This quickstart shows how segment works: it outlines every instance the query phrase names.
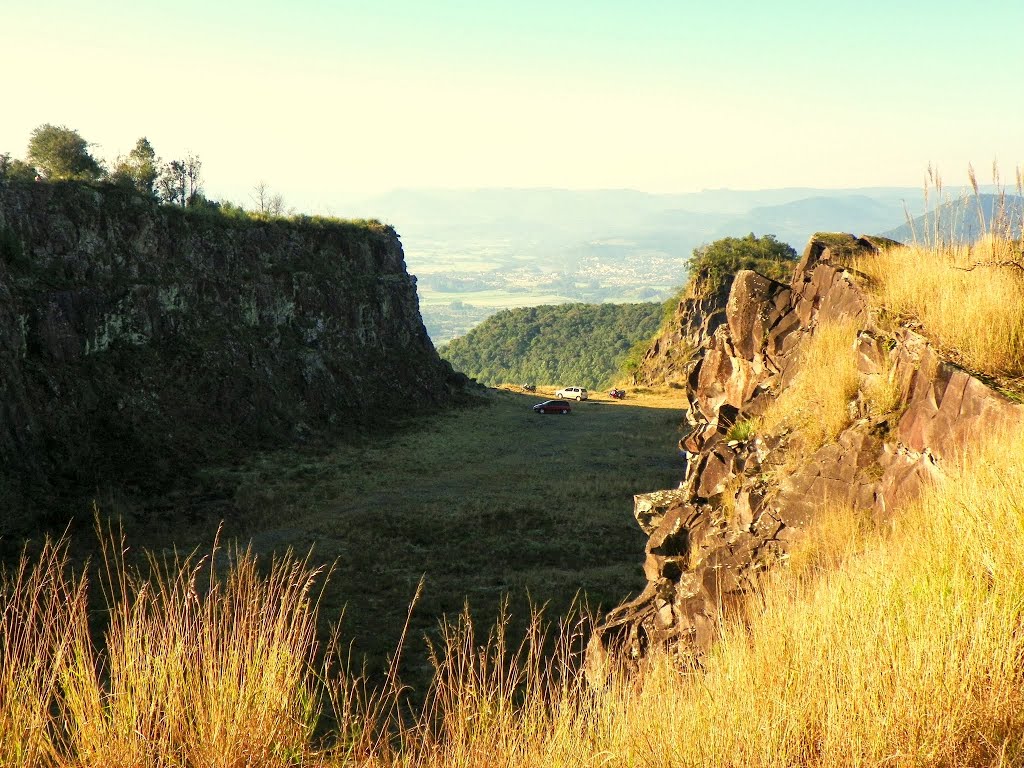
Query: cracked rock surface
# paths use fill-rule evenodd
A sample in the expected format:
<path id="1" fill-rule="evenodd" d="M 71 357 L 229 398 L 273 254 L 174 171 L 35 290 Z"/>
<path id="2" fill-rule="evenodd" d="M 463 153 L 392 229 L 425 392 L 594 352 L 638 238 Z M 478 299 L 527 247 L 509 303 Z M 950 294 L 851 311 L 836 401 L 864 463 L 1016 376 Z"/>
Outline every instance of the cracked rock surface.
<path id="1" fill-rule="evenodd" d="M 755 573 L 776 564 L 826 503 L 871 513 L 881 521 L 919 493 L 924 484 L 941 477 L 944 462 L 955 457 L 976 433 L 1003 419 L 1024 423 L 1024 409 L 969 374 L 945 361 L 923 336 L 904 328 L 886 336 L 872 320 L 870 302 L 860 280 L 847 266 L 851 256 L 869 257 L 887 243 L 875 238 L 830 234 L 812 237 L 788 286 L 749 271 L 737 272 L 721 313 L 677 377 L 686 380 L 689 432 L 679 445 L 687 454 L 687 472 L 679 488 L 636 495 L 634 515 L 648 537 L 643 567 L 646 583 L 640 595 L 611 611 L 596 628 L 588 650 L 591 679 L 602 674 L 609 647 L 624 650 L 627 658 L 639 658 L 653 643 L 699 652 L 715 640 L 717 623 L 751 589 Z M 835 439 L 795 463 L 788 434 L 751 435 L 743 440 L 728 439 L 733 425 L 760 415 L 792 380 L 799 366 L 799 349 L 821 321 L 853 320 L 860 332 L 849 353 L 855 356 L 862 384 L 886 370 L 899 388 L 899 405 L 889 414 L 873 415 L 864 408 L 862 391 L 850 402 L 851 422 Z M 679 327 L 706 330 L 711 324 L 696 317 Z M 657 357 L 670 360 L 662 338 Z"/>

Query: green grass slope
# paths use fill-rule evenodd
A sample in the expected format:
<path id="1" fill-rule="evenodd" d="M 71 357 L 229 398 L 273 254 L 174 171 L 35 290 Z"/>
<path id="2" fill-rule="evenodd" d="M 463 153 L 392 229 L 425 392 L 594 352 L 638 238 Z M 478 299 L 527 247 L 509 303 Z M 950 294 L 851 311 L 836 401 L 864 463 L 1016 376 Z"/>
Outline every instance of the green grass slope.
<path id="1" fill-rule="evenodd" d="M 632 494 L 677 484 L 684 469 L 675 448 L 683 415 L 679 399 L 640 394 L 621 402 L 594 400 L 576 404 L 568 417 L 539 416 L 530 407 L 551 394 L 530 396 L 494 390 L 481 405 L 418 418 L 398 430 L 368 432 L 362 441 L 256 454 L 241 466 L 206 469 L 181 493 L 130 512 L 101 501 L 101 514 L 123 513 L 136 522 L 127 529 L 133 552 L 147 547 L 161 552 L 207 550 L 218 520 L 225 517 L 222 540 L 247 542 L 261 558 L 290 548 L 303 554 L 312 547 L 316 564 L 335 564 L 322 601 L 322 638 L 329 622 L 344 614 L 343 637 L 351 643 L 357 667 L 366 659 L 371 679 L 380 684 L 388 655 L 394 651 L 420 577 L 425 579 L 423 594 L 414 610 L 402 678 L 421 695 L 431 674 L 422 637 L 436 633 L 440 617 L 456 615 L 468 603 L 482 626 L 491 626 L 504 599 L 511 598 L 515 631 L 521 632 L 529 615 L 527 594 L 554 617 L 564 615 L 578 593 L 593 607 L 610 608 L 639 586 L 644 537 L 632 516 Z M 160 524 L 160 509 L 174 509 L 174 520 L 206 518 L 206 524 Z M 76 536 L 76 546 L 89 545 L 89 535 Z"/>
<path id="2" fill-rule="evenodd" d="M 568 304 L 506 310 L 490 317 L 463 337 L 454 340 L 439 349 L 440 354 L 458 370 L 488 385 L 504 383 L 531 383 L 554 385 L 581 385 L 594 389 L 610 384 L 616 377 L 631 349 L 636 343 L 650 337 L 657 329 L 662 316 L 662 303 L 642 303 L 638 304 Z"/>

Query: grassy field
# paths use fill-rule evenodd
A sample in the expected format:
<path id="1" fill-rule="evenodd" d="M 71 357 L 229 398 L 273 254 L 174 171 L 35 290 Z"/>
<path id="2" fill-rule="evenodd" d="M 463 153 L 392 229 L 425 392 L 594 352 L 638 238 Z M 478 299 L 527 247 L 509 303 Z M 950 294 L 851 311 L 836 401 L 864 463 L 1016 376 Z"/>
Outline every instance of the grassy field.
<path id="1" fill-rule="evenodd" d="M 423 576 L 423 595 L 414 609 L 402 677 L 421 692 L 430 676 L 423 635 L 436 634 L 441 616 L 457 614 L 467 601 L 480 624 L 489 627 L 507 595 L 516 632 L 529 618 L 527 595 L 554 618 L 566 611 L 577 595 L 593 608 L 609 608 L 643 585 L 641 570 L 644 537 L 632 517 L 632 494 L 677 485 L 684 470 L 676 449 L 683 412 L 682 391 L 647 392 L 619 403 L 599 393 L 566 416 L 538 416 L 530 407 L 548 396 L 489 389 L 484 404 L 421 419 L 390 435 L 366 435 L 363 443 L 302 452 L 290 450 L 255 456 L 243 466 L 205 471 L 193 496 L 230 500 L 223 539 L 250 543 L 260 556 L 292 548 L 302 554 L 313 547 L 315 563 L 335 563 L 320 612 L 322 626 L 344 614 L 342 638 L 351 641 L 356 660 L 366 657 L 371 678 L 378 680 L 399 639 L 409 604 Z M 166 550 L 208 547 L 213 535 L 163 529 L 156 534 L 129 530 L 130 544 Z"/>

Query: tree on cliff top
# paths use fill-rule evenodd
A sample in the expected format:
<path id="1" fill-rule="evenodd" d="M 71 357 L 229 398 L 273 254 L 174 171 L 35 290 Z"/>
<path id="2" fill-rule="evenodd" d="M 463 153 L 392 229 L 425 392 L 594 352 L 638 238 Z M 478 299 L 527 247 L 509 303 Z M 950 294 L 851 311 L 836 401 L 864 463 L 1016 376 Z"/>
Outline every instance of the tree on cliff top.
<path id="1" fill-rule="evenodd" d="M 267 182 L 261 180 L 253 187 L 253 191 L 250 196 L 255 204 L 257 213 L 268 216 L 283 216 L 285 213 L 285 205 L 283 196 L 279 193 L 272 193 Z"/>
<path id="2" fill-rule="evenodd" d="M 140 137 L 133 150 L 125 157 L 118 157 L 110 176 L 110 180 L 116 183 L 131 187 L 148 196 L 156 196 L 156 182 L 159 175 L 159 166 L 160 160 L 156 157 L 154 149 L 146 137 Z"/>
<path id="3" fill-rule="evenodd" d="M 159 176 L 156 181 L 160 198 L 166 203 L 183 207 L 194 205 L 203 200 L 202 192 L 201 161 L 198 156 L 190 153 L 182 160 L 171 160 L 161 168 Z"/>
<path id="4" fill-rule="evenodd" d="M 781 281 L 788 280 L 797 259 L 797 253 L 789 244 L 778 241 L 772 233 L 757 238 L 752 232 L 741 238 L 727 237 L 694 249 L 687 265 L 694 287 L 702 293 L 716 290 L 729 278 L 740 270 L 751 269 L 770 278 Z"/>
<path id="5" fill-rule="evenodd" d="M 98 180 L 103 175 L 103 169 L 97 160 L 89 153 L 88 144 L 77 131 L 61 126 L 56 126 L 48 123 L 33 129 L 28 147 L 28 159 L 46 179 L 59 180 L 70 179 L 88 181 Z"/>
<path id="6" fill-rule="evenodd" d="M 9 153 L 2 153 L 0 156 L 0 180 L 11 179 L 9 180 L 32 181 L 36 174 L 36 170 L 29 164 L 19 159 L 11 157 Z"/>

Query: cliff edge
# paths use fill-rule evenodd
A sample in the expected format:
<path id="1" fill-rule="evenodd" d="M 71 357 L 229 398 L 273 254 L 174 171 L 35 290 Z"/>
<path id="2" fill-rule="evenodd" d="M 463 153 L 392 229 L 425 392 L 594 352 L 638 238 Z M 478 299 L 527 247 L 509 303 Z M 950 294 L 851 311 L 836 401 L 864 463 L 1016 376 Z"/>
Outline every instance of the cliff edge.
<path id="1" fill-rule="evenodd" d="M 344 222 L 316 219 L 252 221 L 161 206 L 131 191 L 72 183 L 0 183 L 0 496 L 7 504 L 4 529 L 41 508 L 55 509 L 78 494 L 112 482 L 145 489 L 203 462 L 322 434 L 352 434 L 397 414 L 433 409 L 449 401 L 459 384 L 450 367 L 438 357 L 421 321 L 414 279 L 407 273 L 401 244 L 394 230 L 377 222 Z"/>
<path id="2" fill-rule="evenodd" d="M 638 658 L 654 643 L 701 651 L 713 642 L 721 617 L 737 606 L 756 584 L 758 573 L 786 559 L 788 548 L 828 506 L 884 522 L 927 483 L 943 476 L 943 465 L 956 459 L 976 434 L 1002 423 L 1024 424 L 1024 409 L 971 373 L 949 362 L 911 324 L 880 317 L 867 292 L 868 277 L 855 269 L 859 259 L 871 259 L 881 249 L 898 245 L 878 238 L 822 233 L 811 240 L 788 286 L 746 269 L 735 275 L 723 311 L 694 356 L 686 355 L 687 436 L 679 443 L 689 462 L 680 488 L 636 495 L 634 515 L 648 537 L 643 568 L 646 584 L 640 596 L 614 609 L 597 628 L 589 649 L 593 675 L 601 672 L 608 647 L 626 650 L 627 657 Z M 701 329 L 705 324 L 699 318 L 684 319 L 679 328 Z"/>

